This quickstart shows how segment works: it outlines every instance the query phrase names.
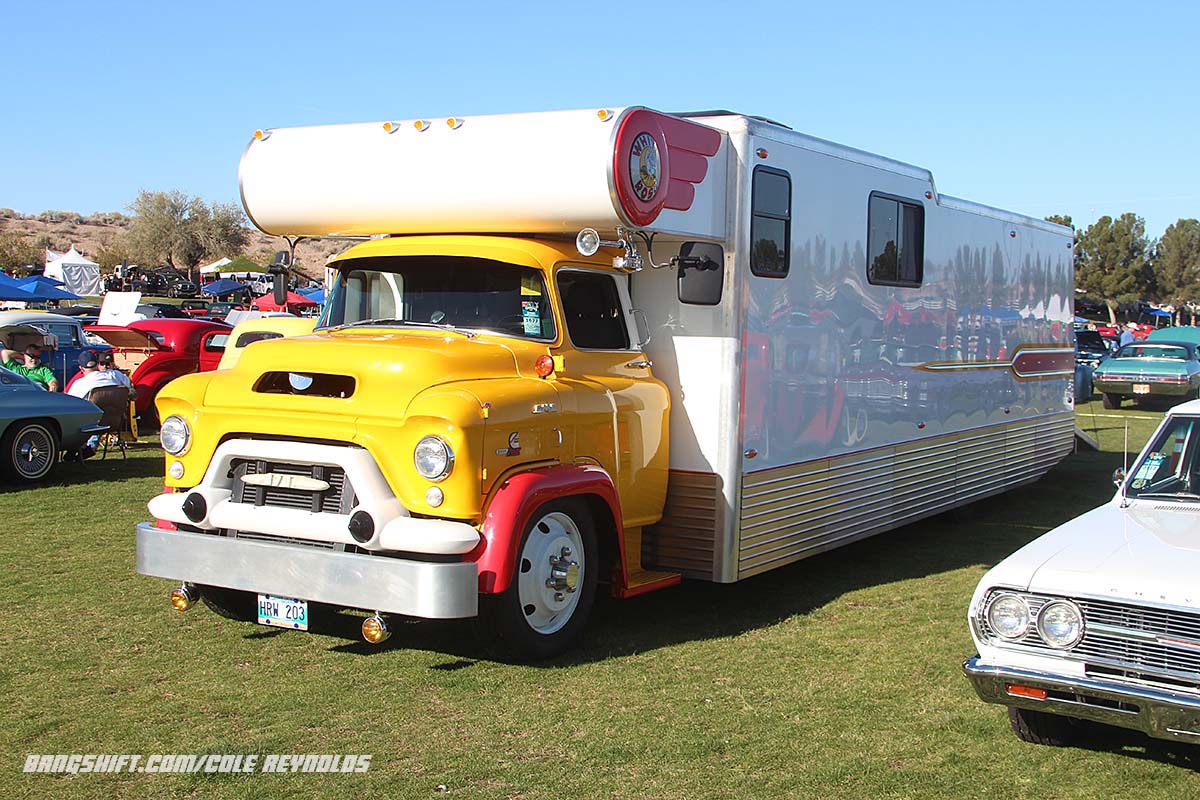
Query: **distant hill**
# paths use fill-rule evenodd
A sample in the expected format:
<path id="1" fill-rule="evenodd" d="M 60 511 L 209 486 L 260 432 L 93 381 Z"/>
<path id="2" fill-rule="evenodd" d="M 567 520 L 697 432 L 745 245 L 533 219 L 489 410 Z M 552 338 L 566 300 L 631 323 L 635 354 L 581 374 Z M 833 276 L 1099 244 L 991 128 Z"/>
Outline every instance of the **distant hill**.
<path id="1" fill-rule="evenodd" d="M 111 245 L 116 236 L 128 227 L 132 218 L 118 212 L 105 212 L 85 216 L 71 211 L 48 211 L 33 215 L 0 208 L 0 234 L 16 233 L 41 247 L 64 253 L 72 246 L 95 261 L 102 249 Z M 314 240 L 300 242 L 296 248 L 296 270 L 308 277 L 321 279 L 327 257 L 349 248 L 354 242 L 344 240 Z M 276 251 L 286 249 L 288 244 L 280 237 L 271 236 L 249 227 L 249 244 L 244 255 L 260 264 L 270 263 Z M 228 257 L 233 258 L 240 254 L 228 253 Z"/>

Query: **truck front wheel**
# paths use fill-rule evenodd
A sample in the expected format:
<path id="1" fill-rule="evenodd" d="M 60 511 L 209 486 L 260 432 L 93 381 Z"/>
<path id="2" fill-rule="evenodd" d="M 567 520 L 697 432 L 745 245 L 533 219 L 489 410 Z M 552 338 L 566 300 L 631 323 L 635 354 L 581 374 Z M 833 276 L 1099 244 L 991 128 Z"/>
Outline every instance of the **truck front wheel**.
<path id="1" fill-rule="evenodd" d="M 598 556 L 594 524 L 583 502 L 569 499 L 547 503 L 537 509 L 523 535 L 513 578 L 507 590 L 499 595 L 481 597 L 480 620 L 503 656 L 519 661 L 534 661 L 553 657 L 570 648 L 585 625 L 593 605 L 597 582 Z"/>

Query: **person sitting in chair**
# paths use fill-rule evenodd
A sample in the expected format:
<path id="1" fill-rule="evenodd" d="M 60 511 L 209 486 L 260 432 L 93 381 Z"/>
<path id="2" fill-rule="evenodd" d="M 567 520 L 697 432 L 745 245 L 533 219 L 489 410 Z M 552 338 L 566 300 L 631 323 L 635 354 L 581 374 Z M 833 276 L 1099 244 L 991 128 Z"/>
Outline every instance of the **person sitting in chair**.
<path id="1" fill-rule="evenodd" d="M 93 389 L 104 386 L 122 386 L 127 389 L 131 399 L 134 394 L 134 389 L 128 377 L 115 368 L 105 369 L 95 350 L 84 350 L 80 355 L 78 361 L 81 374 L 68 385 L 67 392 L 76 397 L 85 398 Z"/>
<path id="2" fill-rule="evenodd" d="M 39 345 L 30 343 L 25 349 L 19 360 L 17 351 L 5 348 L 0 353 L 0 364 L 12 371 L 29 378 L 50 391 L 59 391 L 59 383 L 50 368 L 40 364 L 42 350 Z"/>

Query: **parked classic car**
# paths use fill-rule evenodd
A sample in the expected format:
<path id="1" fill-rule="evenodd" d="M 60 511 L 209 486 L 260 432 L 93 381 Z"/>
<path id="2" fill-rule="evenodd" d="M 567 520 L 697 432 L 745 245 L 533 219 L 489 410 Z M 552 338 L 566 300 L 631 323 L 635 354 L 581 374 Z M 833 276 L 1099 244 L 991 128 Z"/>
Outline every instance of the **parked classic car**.
<path id="1" fill-rule="evenodd" d="M 188 299 L 180 302 L 179 306 L 179 310 L 191 317 L 206 316 L 209 308 L 209 301 L 201 299 Z"/>
<path id="2" fill-rule="evenodd" d="M 224 343 L 231 328 L 225 324 L 209 320 L 177 319 L 147 319 L 131 323 L 127 326 L 92 325 L 87 328 L 88 332 L 102 338 L 112 346 L 116 366 L 128 373 L 137 391 L 136 408 L 139 415 L 154 415 L 153 401 L 162 387 L 175 378 L 185 374 L 216 369 L 224 351 Z"/>
<path id="3" fill-rule="evenodd" d="M 5 330 L 19 330 L 24 326 L 33 326 L 57 338 L 56 348 L 46 348 L 43 353 L 43 362 L 52 369 L 61 386 L 65 388 L 66 382 L 78 372 L 78 356 L 83 349 L 108 350 L 108 345 L 88 341 L 79 318 L 48 312 L 22 311 L 0 311 L 0 339 L 5 345 L 18 349 L 6 334 Z"/>
<path id="4" fill-rule="evenodd" d="M 1200 402 L 1190 402 L 1171 409 L 1127 476 L 1120 470 L 1113 476 L 1120 489 L 1111 501 L 1043 535 L 999 563 L 982 578 L 970 604 L 967 620 L 979 654 L 964 661 L 964 671 L 982 700 L 1008 706 L 1012 729 L 1021 740 L 1046 744 L 1068 744 L 1088 734 L 1088 721 L 1138 730 L 1159 738 L 1200 744 L 1200 597 L 1195 576 L 1200 573 L 1200 546 L 1196 522 L 1200 509 Z"/>
<path id="5" fill-rule="evenodd" d="M 1097 367 L 1093 374 L 1094 388 L 1103 394 L 1103 404 L 1106 409 L 1117 409 L 1125 398 L 1132 398 L 1137 401 L 1194 399 L 1200 396 L 1200 356 L 1194 343 L 1178 341 L 1158 341 L 1154 342 L 1135 342 L 1124 346 Z"/>
<path id="6" fill-rule="evenodd" d="M 89 401 L 59 392 L 47 392 L 39 384 L 0 366 L 0 471 L 9 479 L 22 483 L 37 481 L 49 474 L 63 454 L 79 453 L 92 435 L 104 432 L 108 427 L 98 424 L 102 411 Z"/>
<path id="7" fill-rule="evenodd" d="M 216 301 L 211 303 L 208 307 L 206 316 L 211 319 L 224 320 L 229 313 L 233 311 L 241 311 L 246 310 L 247 306 L 241 303 L 226 301 Z"/>
<path id="8" fill-rule="evenodd" d="M 286 314 L 271 316 L 263 316 L 239 322 L 229 334 L 224 352 L 220 359 L 218 369 L 229 369 L 235 366 L 245 348 L 252 343 L 273 339 L 304 335 L 312 333 L 315 327 L 316 320 L 311 318 L 300 318 Z"/>

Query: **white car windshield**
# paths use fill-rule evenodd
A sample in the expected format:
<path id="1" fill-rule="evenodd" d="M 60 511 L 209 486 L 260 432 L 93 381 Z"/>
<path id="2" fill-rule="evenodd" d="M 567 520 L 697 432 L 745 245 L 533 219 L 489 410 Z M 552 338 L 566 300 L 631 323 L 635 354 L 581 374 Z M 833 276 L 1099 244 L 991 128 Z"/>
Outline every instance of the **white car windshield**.
<path id="1" fill-rule="evenodd" d="M 554 340 L 556 330 L 550 300 L 540 270 L 481 258 L 438 256 L 358 258 L 340 264 L 338 275 L 319 322 L 319 327 L 383 326 L 402 327 L 437 327 L 468 331 L 485 331 L 540 341 Z"/>
<path id="2" fill-rule="evenodd" d="M 1134 466 L 1126 486 L 1126 497 L 1170 497 L 1176 499 L 1200 500 L 1200 456 L 1196 455 L 1200 447 L 1200 418 L 1180 416 L 1172 418 L 1157 434 L 1141 460 Z"/>

